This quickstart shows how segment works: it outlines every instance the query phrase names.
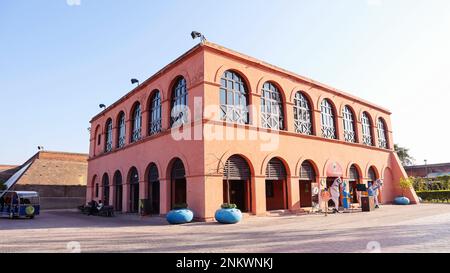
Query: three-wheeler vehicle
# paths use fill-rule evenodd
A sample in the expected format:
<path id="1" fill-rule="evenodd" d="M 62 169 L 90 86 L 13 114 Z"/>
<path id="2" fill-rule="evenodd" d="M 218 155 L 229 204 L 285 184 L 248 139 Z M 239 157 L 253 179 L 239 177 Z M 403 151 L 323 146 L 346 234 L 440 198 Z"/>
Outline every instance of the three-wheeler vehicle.
<path id="1" fill-rule="evenodd" d="M 0 217 L 9 217 L 10 219 L 21 218 L 25 218 L 32 219 L 36 216 L 40 214 L 40 197 L 37 192 L 23 191 L 7 191 L 5 192 L 0 192 Z"/>

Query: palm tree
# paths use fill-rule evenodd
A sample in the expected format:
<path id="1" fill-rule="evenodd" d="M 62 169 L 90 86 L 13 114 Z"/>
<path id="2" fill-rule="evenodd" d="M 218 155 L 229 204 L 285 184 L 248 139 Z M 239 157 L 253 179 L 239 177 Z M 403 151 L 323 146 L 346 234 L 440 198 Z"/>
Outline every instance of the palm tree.
<path id="1" fill-rule="evenodd" d="M 415 160 L 409 153 L 409 149 L 404 147 L 398 146 L 400 145 L 395 144 L 394 147 L 394 148 L 398 155 L 401 161 L 403 166 L 410 166 L 414 164 Z"/>

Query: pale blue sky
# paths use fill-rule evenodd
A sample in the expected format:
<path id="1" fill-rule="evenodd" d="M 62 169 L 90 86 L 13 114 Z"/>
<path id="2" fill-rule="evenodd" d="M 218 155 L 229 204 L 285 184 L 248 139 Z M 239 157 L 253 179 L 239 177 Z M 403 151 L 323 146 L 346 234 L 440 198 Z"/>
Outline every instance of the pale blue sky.
<path id="1" fill-rule="evenodd" d="M 37 151 L 38 144 L 47 150 L 88 152 L 89 140 L 88 129 L 90 118 L 99 111 L 98 103 L 111 104 L 131 89 L 130 77 L 145 79 L 196 44 L 189 35 L 192 30 L 202 31 L 209 40 L 335 87 L 388 108 L 392 111 L 395 142 L 409 148 L 419 164 L 426 158 L 430 162 L 450 162 L 450 116 L 449 112 L 450 86 L 450 0 L 279 0 L 275 1 L 253 0 L 195 0 L 162 1 L 134 0 L 0 0 L 0 164 L 20 164 Z M 79 1 L 80 5 L 67 5 Z"/>

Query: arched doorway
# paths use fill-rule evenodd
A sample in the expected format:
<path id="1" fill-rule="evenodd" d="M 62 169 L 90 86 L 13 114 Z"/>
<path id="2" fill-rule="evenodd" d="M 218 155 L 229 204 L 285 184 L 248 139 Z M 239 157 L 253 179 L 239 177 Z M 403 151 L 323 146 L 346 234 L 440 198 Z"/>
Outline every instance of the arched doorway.
<path id="1" fill-rule="evenodd" d="M 104 205 L 109 206 L 110 189 L 109 186 L 109 177 L 107 173 L 106 172 L 103 176 L 102 181 L 103 192 L 102 201 Z"/>
<path id="2" fill-rule="evenodd" d="M 130 212 L 133 213 L 137 213 L 139 210 L 139 175 L 137 170 L 134 166 L 130 171 L 129 177 L 130 191 Z"/>
<path id="3" fill-rule="evenodd" d="M 361 181 L 359 171 L 356 165 L 352 165 L 349 170 L 349 175 L 348 179 L 349 183 L 349 191 L 351 198 L 351 202 L 354 203 L 359 203 L 359 193 L 357 190 L 357 185 L 361 183 Z"/>
<path id="4" fill-rule="evenodd" d="M 309 161 L 304 161 L 306 162 L 303 162 L 300 168 L 300 177 L 299 181 L 300 197 L 300 206 L 303 207 L 311 207 L 313 206 L 313 202 L 312 198 L 313 194 L 312 189 L 313 184 L 316 183 L 316 173 L 313 166 Z"/>
<path id="5" fill-rule="evenodd" d="M 238 155 L 232 155 L 226 162 L 224 166 L 223 189 L 223 197 L 224 203 L 236 204 L 238 208 L 243 212 L 251 212 L 251 172 L 246 160 Z"/>
<path id="6" fill-rule="evenodd" d="M 287 174 L 286 169 L 282 161 L 278 158 L 274 158 L 269 161 L 266 170 L 266 211 L 288 209 L 287 200 Z"/>
<path id="7" fill-rule="evenodd" d="M 184 164 L 180 159 L 176 159 L 173 163 L 171 171 L 171 208 L 174 209 L 175 205 L 182 204 L 187 204 L 187 185 L 186 181 Z"/>
<path id="8" fill-rule="evenodd" d="M 116 172 L 114 175 L 114 184 L 115 190 L 114 203 L 114 207 L 116 211 L 122 211 L 123 193 L 123 185 L 122 176 L 120 172 L 121 171 L 116 171 Z"/>
<path id="9" fill-rule="evenodd" d="M 152 163 L 149 168 L 148 175 L 148 197 L 150 205 L 150 214 L 157 215 L 161 214 L 160 213 L 160 186 L 158 169 L 156 165 L 157 164 Z"/>

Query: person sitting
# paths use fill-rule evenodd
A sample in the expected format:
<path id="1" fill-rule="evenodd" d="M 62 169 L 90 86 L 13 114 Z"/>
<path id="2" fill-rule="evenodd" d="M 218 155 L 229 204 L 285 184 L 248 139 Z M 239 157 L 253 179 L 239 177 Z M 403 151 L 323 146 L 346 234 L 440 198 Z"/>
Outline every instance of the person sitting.
<path id="1" fill-rule="evenodd" d="M 98 207 L 98 203 L 94 200 L 93 199 L 90 203 L 90 207 L 89 211 L 88 216 L 92 215 L 98 212 L 97 205 Z"/>
<path id="2" fill-rule="evenodd" d="M 103 209 L 104 205 L 100 199 L 97 207 L 97 210 L 100 211 Z"/>

